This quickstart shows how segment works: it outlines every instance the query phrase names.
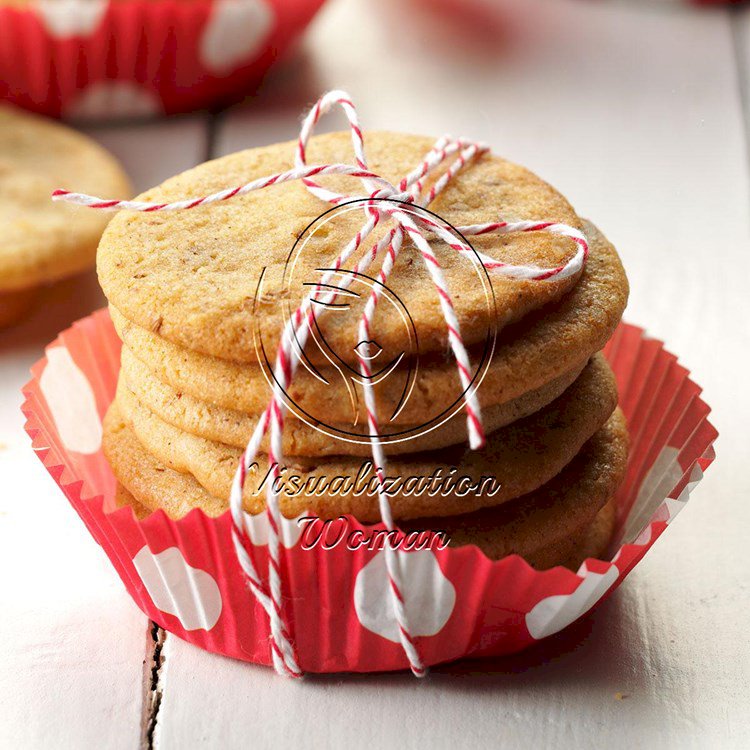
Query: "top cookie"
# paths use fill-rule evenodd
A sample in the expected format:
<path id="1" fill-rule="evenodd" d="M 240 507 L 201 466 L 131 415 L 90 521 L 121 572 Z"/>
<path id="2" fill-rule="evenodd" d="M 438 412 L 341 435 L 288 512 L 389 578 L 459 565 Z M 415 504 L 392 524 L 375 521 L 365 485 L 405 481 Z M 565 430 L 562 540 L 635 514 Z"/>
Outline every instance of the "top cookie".
<path id="1" fill-rule="evenodd" d="M 0 293 L 29 288 L 80 272 L 93 263 L 97 245 L 110 216 L 81 207 L 52 203 L 51 194 L 55 188 L 64 187 L 80 191 L 123 197 L 130 195 L 130 186 L 124 173 L 113 157 L 92 140 L 62 125 L 0 105 L 0 224 L 2 231 L 0 242 Z"/>
<path id="2" fill-rule="evenodd" d="M 226 202 L 175 213 L 120 213 L 110 224 L 101 241 L 98 256 L 99 279 L 110 302 L 129 320 L 191 350 L 239 362 L 258 362 L 256 344 L 262 344 L 271 361 L 284 322 L 365 221 L 362 209 L 335 212 L 327 223 L 315 221 L 332 206 L 310 194 L 298 180 L 268 188 Z M 559 193 L 527 170 L 488 153 L 464 169 L 429 208 L 454 226 L 497 220 L 537 219 L 582 226 L 573 209 Z M 464 339 L 469 346 L 487 339 L 494 331 L 559 298 L 575 285 L 577 277 L 547 282 L 509 280 L 485 271 L 435 238 L 430 243 L 444 269 Z M 373 324 L 381 364 L 400 356 L 439 351 L 447 347 L 447 332 L 437 295 L 418 250 L 407 240 L 396 262 Z M 237 153 L 199 166 L 144 194 L 140 199 L 159 202 L 204 195 L 293 167 L 296 141 Z M 327 362 L 333 354 L 344 362 L 357 363 L 357 325 L 373 282 L 359 276 L 350 286 L 354 293 L 339 297 L 344 304 L 319 316 L 317 333 L 326 346 L 308 347 L 310 361 Z M 479 251 L 510 262 L 557 266 L 576 251 L 569 240 L 539 232 L 474 238 L 471 243 Z M 366 148 L 371 170 L 396 183 L 421 161 L 434 142 L 426 137 L 380 132 L 366 133 Z M 354 162 L 348 133 L 335 133 L 312 138 L 307 152 L 309 164 Z M 339 192 L 360 196 L 365 192 L 358 179 L 330 175 L 319 182 Z M 381 230 L 380 226 L 362 249 L 369 250 Z M 375 277 L 378 265 L 369 268 L 367 276 Z"/>

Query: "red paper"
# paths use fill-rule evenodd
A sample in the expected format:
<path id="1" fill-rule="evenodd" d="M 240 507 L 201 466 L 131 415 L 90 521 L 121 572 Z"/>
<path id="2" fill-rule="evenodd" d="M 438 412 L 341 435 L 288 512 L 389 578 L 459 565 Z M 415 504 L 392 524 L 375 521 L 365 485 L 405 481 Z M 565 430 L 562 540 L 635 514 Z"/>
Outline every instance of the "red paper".
<path id="1" fill-rule="evenodd" d="M 69 3 L 56 2 L 34 3 L 17 7 L 0 4 L 0 97 L 20 106 L 52 116 L 95 118 L 129 117 L 188 111 L 237 100 L 250 93 L 271 64 L 281 55 L 308 24 L 324 0 L 253 0 L 241 3 L 231 0 L 89 0 L 72 10 Z"/>
<path id="2" fill-rule="evenodd" d="M 491 562 L 474 546 L 439 551 L 402 552 L 407 609 L 423 662 L 432 665 L 461 658 L 514 653 L 567 626 L 611 593 L 664 532 L 713 458 L 712 444 L 718 433 L 707 420 L 709 409 L 700 398 L 700 390 L 674 356 L 634 326 L 621 324 L 605 351 L 617 377 L 621 403 L 633 435 L 627 477 L 618 495 L 618 529 L 612 555 L 605 560 L 588 559 L 577 574 L 561 567 L 539 573 L 517 555 Z M 169 631 L 206 650 L 262 664 L 270 664 L 268 617 L 247 588 L 233 550 L 229 513 L 212 520 L 197 509 L 176 522 L 159 511 L 139 522 L 129 508 L 114 509 L 115 480 L 100 448 L 101 421 L 113 397 L 118 373 L 120 344 L 106 311 L 101 311 L 75 324 L 47 348 L 47 356 L 34 366 L 23 407 L 35 451 L 109 557 L 135 602 L 148 616 Z M 387 596 L 383 553 L 339 545 L 333 549 L 301 549 L 298 524 L 284 522 L 283 578 L 285 612 L 304 672 L 375 671 L 408 668 L 407 660 L 395 636 L 395 623 Z M 263 544 L 265 515 L 253 517 L 258 570 L 267 569 L 267 547 Z M 366 528 L 349 518 L 352 528 Z"/>

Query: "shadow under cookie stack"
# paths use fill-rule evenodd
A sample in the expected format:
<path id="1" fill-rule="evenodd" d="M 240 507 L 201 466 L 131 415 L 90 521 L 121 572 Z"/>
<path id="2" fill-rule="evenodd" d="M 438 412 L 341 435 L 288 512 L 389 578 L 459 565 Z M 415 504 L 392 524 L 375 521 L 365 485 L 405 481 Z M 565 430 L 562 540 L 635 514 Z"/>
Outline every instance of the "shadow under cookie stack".
<path id="1" fill-rule="evenodd" d="M 437 295 L 417 249 L 407 240 L 401 249 L 374 318 L 369 348 L 394 519 L 402 530 L 441 530 L 454 546 L 477 545 L 491 560 L 517 553 L 539 570 L 562 564 L 575 570 L 586 557 L 602 555 L 616 525 L 614 497 L 625 473 L 628 441 L 613 374 L 600 351 L 617 326 L 627 301 L 628 283 L 614 248 L 594 226 L 580 219 L 562 196 L 529 171 L 487 153 L 462 171 L 428 208 L 453 226 L 464 226 L 508 216 L 564 223 L 584 231 L 591 251 L 581 273 L 556 281 L 519 280 L 486 273 L 432 236 L 430 245 L 443 267 L 470 358 L 487 441 L 479 451 L 469 449 L 462 388 Z M 119 213 L 108 226 L 99 248 L 97 269 L 123 349 L 117 394 L 104 423 L 104 449 L 119 484 L 119 501 L 144 514 L 160 509 L 177 519 L 196 507 L 215 517 L 227 511 L 232 479 L 243 451 L 269 401 L 275 355 L 284 322 L 363 222 L 361 207 L 319 221 L 329 207 L 294 181 L 221 203 L 170 214 Z M 297 372 L 284 394 L 289 411 L 284 424 L 281 511 L 288 519 L 311 515 L 330 520 L 349 514 L 364 524 L 380 522 L 361 378 L 357 373 L 358 322 L 377 277 L 377 266 L 342 283 L 336 303 L 320 310 Z M 288 143 L 238 153 L 200 166 L 141 196 L 141 200 L 164 201 L 206 194 L 290 167 L 296 144 Z M 472 237 L 472 246 L 484 256 L 546 267 L 564 262 L 572 253 L 570 240 L 548 232 Z M 431 147 L 432 139 L 392 133 L 366 134 L 371 170 L 397 183 Z M 308 160 L 312 165 L 350 162 L 349 134 L 337 133 L 311 139 Z M 268 468 L 265 442 L 245 486 L 244 505 L 249 514 L 263 511 Z M 331 190 L 352 191 L 352 178 L 337 176 L 319 180 Z"/>

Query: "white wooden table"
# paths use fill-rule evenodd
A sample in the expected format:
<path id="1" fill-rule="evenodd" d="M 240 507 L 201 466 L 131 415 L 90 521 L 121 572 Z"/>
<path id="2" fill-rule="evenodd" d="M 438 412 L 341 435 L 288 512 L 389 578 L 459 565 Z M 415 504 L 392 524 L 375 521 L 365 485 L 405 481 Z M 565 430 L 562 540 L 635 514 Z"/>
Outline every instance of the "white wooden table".
<path id="1" fill-rule="evenodd" d="M 556 185 L 617 244 L 629 273 L 633 290 L 627 317 L 669 343 L 703 385 L 719 431 L 718 459 L 684 513 L 612 599 L 594 617 L 518 660 L 442 668 L 420 683 L 407 675 L 319 678 L 291 683 L 259 668 L 204 653 L 155 628 L 133 605 L 112 568 L 30 450 L 18 406 L 28 369 L 57 331 L 103 303 L 93 275 L 57 287 L 33 319 L 0 335 L 0 710 L 0 748 L 158 748 L 310 746 L 453 746 L 466 743 L 512 747 L 749 747 L 750 479 L 748 456 L 750 337 L 747 270 L 750 253 L 748 126 L 750 94 L 750 11 L 704 10 L 625 2 L 485 0 L 482 14 L 466 20 L 443 4 L 338 0 L 319 17 L 296 57 L 275 70 L 257 99 L 216 119 L 203 114 L 163 122 L 88 128 L 122 159 L 141 189 L 211 156 L 295 136 L 300 111 L 328 87 L 346 87 L 359 103 L 365 127 L 461 134 L 486 140 L 500 153 L 529 166 Z"/>

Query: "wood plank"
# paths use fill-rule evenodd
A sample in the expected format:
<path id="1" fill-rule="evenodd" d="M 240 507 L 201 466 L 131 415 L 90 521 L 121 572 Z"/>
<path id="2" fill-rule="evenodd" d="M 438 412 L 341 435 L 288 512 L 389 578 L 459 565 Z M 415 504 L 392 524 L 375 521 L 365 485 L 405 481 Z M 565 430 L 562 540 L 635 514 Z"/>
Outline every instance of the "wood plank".
<path id="1" fill-rule="evenodd" d="M 0 492 L 0 565 L 5 572 L 0 593 L 0 637 L 6 654 L 0 661 L 0 746 L 31 748 L 137 748 L 141 735 L 144 660 L 153 649 L 149 623 L 131 601 L 109 562 L 29 448 L 21 413 L 21 388 L 28 378 L 28 369 L 60 330 L 104 303 L 93 272 L 45 290 L 41 307 L 22 324 L 0 333 L 0 468 L 3 483 Z M 141 190 L 203 159 L 207 134 L 202 118 L 185 118 L 147 125 L 98 128 L 91 133 L 119 156 Z"/>
<path id="2" fill-rule="evenodd" d="M 746 140 L 750 144 L 750 7 L 741 7 L 734 9 L 732 16 L 732 27 L 734 44 L 738 70 L 738 84 L 744 113 Z M 747 146 L 746 157 L 750 164 L 750 145 Z"/>
<path id="3" fill-rule="evenodd" d="M 0 564 L 5 572 L 0 594 L 0 632 L 5 652 L 0 664 L 0 745 L 4 747 L 45 748 L 132 748 L 138 745 L 141 721 L 142 662 L 147 642 L 147 621 L 130 600 L 108 560 L 25 443 L 0 452 L 0 469 L 4 481 L 0 505 Z"/>
<path id="4" fill-rule="evenodd" d="M 687 511 L 598 616 L 587 639 L 549 662 L 469 679 L 458 669 L 417 684 L 407 675 L 284 682 L 265 671 L 201 653 L 172 638 L 165 644 L 164 693 L 156 733 L 159 747 L 306 744 L 323 746 L 350 743 L 449 745 L 469 741 L 563 747 L 696 746 L 743 747 L 750 739 L 744 708 L 750 671 L 744 627 L 750 608 L 750 592 L 745 582 L 750 556 L 745 534 L 750 520 L 750 479 L 745 469 L 750 393 L 736 385 L 750 362 L 744 273 L 748 244 L 748 174 L 729 16 L 724 10 L 656 9 L 645 4 L 553 2 L 533 14 L 521 0 L 504 0 L 470 22 L 424 5 L 374 4 L 363 1 L 331 3 L 315 28 L 298 78 L 279 70 L 257 102 L 228 116 L 217 142 L 220 153 L 296 135 L 296 114 L 326 88 L 345 87 L 358 102 L 364 127 L 458 133 L 488 140 L 497 151 L 532 167 L 567 194 L 581 213 L 594 219 L 618 245 L 634 287 L 627 317 L 669 342 L 704 385 L 720 431 L 719 458 Z"/>
<path id="5" fill-rule="evenodd" d="M 630 632 L 645 606 L 632 586 L 574 633 L 533 657 L 494 663 L 465 663 L 433 672 L 421 683 L 406 674 L 307 677 L 301 682 L 279 678 L 268 669 L 236 663 L 198 650 L 175 638 L 168 639 L 164 672 L 164 691 L 154 743 L 161 750 L 186 747 L 238 747 L 243 740 L 254 747 L 388 747 L 397 740 L 405 747 L 427 746 L 436 747 L 628 747 L 622 740 L 624 727 L 636 725 L 651 744 L 660 739 L 665 747 L 685 747 L 696 734 L 696 717 L 671 710 L 671 696 L 660 695 L 645 667 Z M 628 641 L 629 649 L 619 648 L 613 659 L 613 645 Z M 203 695 L 202 712 L 196 717 L 198 695 Z M 679 670 L 668 679 L 678 681 L 683 677 Z M 207 703 L 206 685 L 212 685 Z"/>
<path id="6" fill-rule="evenodd" d="M 87 132 L 100 142 L 121 160 L 131 178 L 137 192 L 141 192 L 186 169 L 206 159 L 208 116 L 198 115 L 176 117 L 134 125 L 107 125 L 87 128 Z"/>

